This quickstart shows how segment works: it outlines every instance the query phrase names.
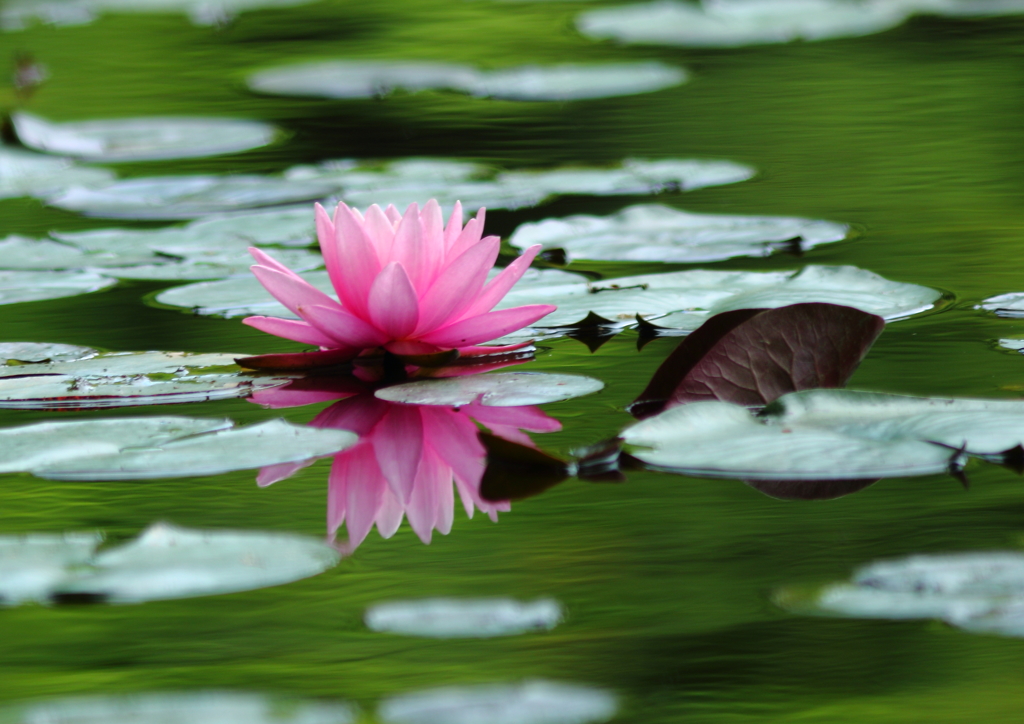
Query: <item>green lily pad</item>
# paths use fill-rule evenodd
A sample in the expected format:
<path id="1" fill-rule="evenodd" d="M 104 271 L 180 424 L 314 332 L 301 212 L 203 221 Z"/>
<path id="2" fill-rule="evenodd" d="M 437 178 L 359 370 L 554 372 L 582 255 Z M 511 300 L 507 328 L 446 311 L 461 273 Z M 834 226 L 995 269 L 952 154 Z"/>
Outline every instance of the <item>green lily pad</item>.
<path id="1" fill-rule="evenodd" d="M 7 365 L 29 363 L 66 362 L 95 356 L 100 353 L 92 348 L 63 344 L 25 342 L 8 342 L 0 344 L 0 365 Z"/>
<path id="2" fill-rule="evenodd" d="M 486 406 L 506 407 L 542 404 L 570 399 L 600 391 L 605 385 L 600 381 L 586 376 L 529 372 L 510 372 L 504 373 L 459 376 L 449 378 L 420 380 L 391 386 L 376 390 L 374 394 L 377 398 L 391 402 L 425 405 L 439 405 L 457 407 L 477 402 Z"/>
<path id="3" fill-rule="evenodd" d="M 15 112 L 10 115 L 18 139 L 27 147 L 44 152 L 64 155 L 97 162 L 129 162 L 200 157 L 239 152 L 267 145 L 273 141 L 277 133 L 273 126 L 258 121 L 218 118 L 175 117 L 121 118 L 73 122 L 55 123 L 25 112 Z"/>
<path id="4" fill-rule="evenodd" d="M 688 74 L 681 68 L 651 61 L 646 62 L 589 64 L 565 64 L 550 66 L 525 66 L 478 73 L 476 82 L 466 89 L 473 95 L 506 100 L 527 101 L 568 101 L 617 97 L 657 91 L 683 84 L 688 80 Z"/>
<path id="5" fill-rule="evenodd" d="M 26 196 L 42 198 L 61 193 L 73 187 L 93 187 L 106 186 L 114 181 L 115 176 L 110 170 L 77 165 L 71 160 L 12 148 L 0 145 L 0 199 Z"/>
<path id="6" fill-rule="evenodd" d="M 108 288 L 116 284 L 116 279 L 89 271 L 13 271 L 0 270 L 0 305 L 55 299 L 89 293 Z"/>
<path id="7" fill-rule="evenodd" d="M 802 252 L 821 244 L 840 241 L 847 237 L 849 227 L 838 223 L 786 217 L 729 216 L 691 213 L 660 205 L 635 205 L 607 217 L 581 215 L 524 224 L 516 229 L 509 241 L 521 250 L 540 243 L 544 249 L 564 249 L 568 261 L 580 259 L 621 261 L 704 262 L 721 260 L 739 256 L 767 256 L 779 249 L 793 248 Z"/>
<path id="8" fill-rule="evenodd" d="M 428 599 L 390 602 L 371 606 L 364 615 L 364 623 L 372 631 L 433 638 L 485 638 L 518 634 L 552 629 L 563 620 L 562 607 L 555 600 L 543 599 L 527 603 L 505 598 L 490 599 Z"/>
<path id="9" fill-rule="evenodd" d="M 36 22 L 59 26 L 74 26 L 90 23 L 98 16 L 109 12 L 128 13 L 184 13 L 195 25 L 204 26 L 225 25 L 241 12 L 263 8 L 296 6 L 308 3 L 312 0 L 8 0 L 0 10 L 0 26 L 5 30 L 21 30 Z"/>

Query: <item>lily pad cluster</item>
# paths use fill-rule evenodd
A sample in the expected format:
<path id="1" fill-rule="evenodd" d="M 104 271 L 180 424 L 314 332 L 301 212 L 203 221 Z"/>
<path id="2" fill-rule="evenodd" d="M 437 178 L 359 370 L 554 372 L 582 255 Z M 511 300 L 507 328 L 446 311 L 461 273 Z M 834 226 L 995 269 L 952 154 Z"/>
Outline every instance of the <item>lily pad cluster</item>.
<path id="1" fill-rule="evenodd" d="M 605 98 L 657 91 L 679 85 L 687 81 L 687 72 L 681 68 L 654 61 L 593 64 L 532 65 L 486 71 L 469 66 L 442 62 L 358 60 L 353 59 L 310 62 L 263 70 L 251 75 L 248 80 L 249 89 L 263 93 L 294 96 L 313 96 L 337 99 L 369 98 L 387 95 L 394 91 L 450 90 L 478 97 L 518 101 L 563 101 Z"/>

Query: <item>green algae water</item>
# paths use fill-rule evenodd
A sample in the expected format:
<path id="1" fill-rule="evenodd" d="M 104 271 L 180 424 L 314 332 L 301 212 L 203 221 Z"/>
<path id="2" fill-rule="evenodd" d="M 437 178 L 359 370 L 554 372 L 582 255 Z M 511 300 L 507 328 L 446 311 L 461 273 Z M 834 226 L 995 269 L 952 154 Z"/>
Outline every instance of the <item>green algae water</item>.
<path id="1" fill-rule="evenodd" d="M 28 53 L 49 75 L 28 99 L 0 87 L 0 104 L 59 121 L 156 115 L 211 115 L 266 120 L 283 129 L 278 143 L 245 153 L 173 162 L 118 164 L 119 175 L 277 173 L 293 165 L 338 158 L 436 157 L 480 162 L 500 169 L 617 163 L 625 158 L 724 158 L 757 168 L 753 180 L 652 199 L 691 212 L 799 216 L 849 223 L 855 231 L 847 240 L 792 254 L 699 265 L 707 269 L 769 271 L 815 264 L 854 265 L 891 279 L 933 287 L 947 295 L 941 310 L 889 324 L 848 385 L 853 388 L 932 396 L 1019 398 L 1024 390 L 1024 357 L 997 346 L 999 338 L 1024 338 L 1024 323 L 975 308 L 987 296 L 1024 290 L 1024 103 L 1024 15 L 981 20 L 916 18 L 890 31 L 860 38 L 718 50 L 623 46 L 584 39 L 573 28 L 574 15 L 592 4 L 404 1 L 376 4 L 331 1 L 252 11 L 215 27 L 195 27 L 181 14 L 108 14 L 87 25 L 0 32 L 0 65 Z M 633 471 L 617 485 L 568 481 L 501 514 L 498 523 L 457 510 L 452 531 L 424 546 L 406 523 L 387 541 L 375 532 L 336 568 L 301 582 L 243 593 L 136 605 L 24 606 L 0 608 L 0 703 L 153 692 L 236 691 L 355 703 L 370 722 L 389 698 L 430 688 L 543 680 L 591 686 L 617 696 L 616 722 L 1016 722 L 1024 705 L 1024 640 L 966 633 L 936 622 L 816 618 L 788 613 L 771 603 L 777 588 L 842 579 L 864 562 L 919 553 L 1018 549 L 1024 546 L 1024 483 L 1004 467 L 971 464 L 967 489 L 948 475 L 888 480 L 832 501 L 782 501 L 739 482 Z M 113 542 L 131 539 L 153 522 L 324 535 L 329 461 L 321 461 L 272 486 L 258 489 L 253 470 L 208 477 L 130 482 L 54 482 L 20 474 L 0 474 L 0 534 L 100 530 Z M 332 57 L 456 62 L 491 69 L 532 63 L 657 61 L 690 69 L 689 83 L 651 93 L 594 100 L 527 102 L 475 98 L 439 89 L 347 101 L 259 95 L 245 89 L 247 74 L 284 63 Z M 56 342 L 112 350 L 272 353 L 297 347 L 228 319 L 199 317 L 150 303 L 170 282 L 128 281 L 92 295 L 0 306 L 0 341 Z M 599 394 L 543 406 L 564 429 L 533 437 L 539 447 L 560 455 L 616 434 L 633 419 L 624 411 L 678 340 L 659 338 L 637 350 L 637 334 L 627 330 L 593 351 L 572 338 L 544 342 L 530 370 L 590 375 L 606 384 Z M 489 639 L 435 640 L 372 632 L 362 624 L 366 608 L 383 601 L 426 597 L 556 599 L 566 616 L 553 630 Z M 0 425 L 132 415 L 227 417 L 242 425 L 276 416 L 304 424 L 323 406 L 267 411 L 243 399 L 164 407 L 56 413 L 2 409 Z M 25 198 L 0 200 L 0 236 L 161 224 L 90 219 Z M 649 196 L 578 196 L 488 215 L 488 231 L 507 237 L 522 222 L 581 213 L 607 215 Z M 693 268 L 653 263 L 578 262 L 569 269 L 611 276 Z"/>

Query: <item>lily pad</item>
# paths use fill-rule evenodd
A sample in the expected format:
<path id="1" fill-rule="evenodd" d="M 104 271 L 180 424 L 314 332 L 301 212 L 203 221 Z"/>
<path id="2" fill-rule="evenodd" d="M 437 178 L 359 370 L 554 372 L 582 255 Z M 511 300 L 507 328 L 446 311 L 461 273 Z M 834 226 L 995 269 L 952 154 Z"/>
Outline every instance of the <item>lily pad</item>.
<path id="1" fill-rule="evenodd" d="M 689 332 L 699 327 L 711 315 L 736 309 L 772 308 L 807 302 L 823 302 L 851 307 L 889 319 L 903 318 L 932 308 L 940 297 L 939 292 L 922 286 L 891 281 L 868 271 L 849 266 L 832 267 L 810 265 L 797 272 L 752 272 L 695 270 L 606 279 L 598 282 L 579 282 L 514 288 L 499 304 L 497 309 L 536 303 L 556 304 L 558 309 L 543 319 L 545 327 L 570 327 L 583 320 L 591 313 L 604 318 L 611 329 L 634 326 L 638 315 L 662 328 Z"/>
<path id="2" fill-rule="evenodd" d="M 0 537 L 0 570 L 14 575 L 0 580 L 0 599 L 6 603 L 34 601 L 89 600 L 116 603 L 129 603 L 195 597 L 258 589 L 278 585 L 319 574 L 339 561 L 338 553 L 320 540 L 286 533 L 224 530 L 192 530 L 158 522 L 143 532 L 137 539 L 121 546 L 96 552 L 101 536 L 94 534 Z"/>
<path id="3" fill-rule="evenodd" d="M 201 251 L 188 246 L 180 247 L 167 245 L 163 253 L 167 255 L 162 263 L 156 263 L 104 269 L 105 274 L 122 279 L 166 280 L 175 281 L 217 279 L 250 274 L 253 259 L 247 248 Z M 323 267 L 323 259 L 319 253 L 301 249 L 271 250 L 264 249 L 275 259 L 295 272 L 302 272 Z M 176 254 L 182 257 L 175 259 Z"/>
<path id="4" fill-rule="evenodd" d="M 77 359 L 0 365 L 0 408 L 43 409 L 66 409 L 118 407 L 192 402 L 248 396 L 256 391 L 280 386 L 292 381 L 288 376 L 256 376 L 243 373 L 233 360 L 243 355 L 221 354 L 195 354 L 176 352 L 117 352 L 92 355 Z"/>
<path id="5" fill-rule="evenodd" d="M 96 356 L 99 352 L 91 348 L 64 344 L 25 342 L 7 342 L 0 344 L 0 370 L 6 365 L 14 365 L 28 363 L 65 362 Z"/>
<path id="6" fill-rule="evenodd" d="M 994 312 L 998 316 L 1013 318 L 1024 318 L 1024 292 L 1012 292 L 991 297 L 986 299 L 979 305 L 974 307 Z"/>
<path id="7" fill-rule="evenodd" d="M 0 305 L 62 298 L 89 293 L 108 288 L 116 284 L 116 280 L 90 271 L 10 271 L 0 270 Z"/>
<path id="8" fill-rule="evenodd" d="M 600 381 L 586 376 L 529 372 L 509 372 L 480 375 L 471 375 L 441 379 L 429 379 L 399 384 L 377 390 L 374 394 L 378 399 L 409 404 L 438 405 L 458 407 L 476 402 L 484 406 L 507 407 L 542 404 L 574 398 L 601 390 L 605 385 Z"/>
<path id="9" fill-rule="evenodd" d="M 74 187 L 48 198 L 46 202 L 56 207 L 96 217 L 148 220 L 165 220 L 188 219 L 236 210 L 287 204 L 318 199 L 330 195 L 334 186 L 315 181 L 297 182 L 269 176 L 243 175 L 220 176 L 206 175 L 183 175 L 179 176 L 143 177 L 120 181 L 98 188 Z"/>
<path id="10" fill-rule="evenodd" d="M 135 13 L 184 13 L 196 25 L 202 26 L 221 25 L 228 23 L 240 12 L 263 8 L 296 6 L 308 3 L 312 0 L 8 0 L 0 10 L 0 26 L 5 30 L 22 30 L 34 21 L 59 26 L 71 26 L 88 24 L 101 14 L 112 12 Z"/>
<path id="11" fill-rule="evenodd" d="M 0 145 L 0 199 L 26 196 L 42 198 L 61 193 L 73 187 L 96 187 L 108 185 L 114 181 L 115 175 L 107 169 L 86 167 L 75 164 L 71 159 L 55 157 L 7 147 Z"/>
<path id="12" fill-rule="evenodd" d="M 434 638 L 486 638 L 553 629 L 563 618 L 561 606 L 554 600 L 542 599 L 527 604 L 511 599 L 430 599 L 390 602 L 369 607 L 364 616 L 366 627 L 374 631 Z"/>
<path id="13" fill-rule="evenodd" d="M 176 117 L 122 118 L 74 122 L 54 123 L 25 112 L 14 112 L 11 117 L 17 137 L 24 145 L 39 151 L 70 156 L 97 162 L 129 162 L 200 157 L 239 152 L 267 145 L 273 141 L 277 133 L 273 126 L 258 121 L 218 118 Z"/>
<path id="14" fill-rule="evenodd" d="M 28 472 L 44 478 L 68 480 L 133 480 L 200 476 L 301 460 L 335 453 L 354 444 L 356 436 L 351 432 L 294 426 L 281 420 L 272 420 L 242 428 L 232 428 L 229 420 L 208 420 L 174 417 L 147 417 L 143 418 L 113 418 L 83 421 L 58 421 L 0 429 L 0 472 Z"/>
<path id="15" fill-rule="evenodd" d="M 633 62 L 635 63 L 567 64 L 548 66 L 526 66 L 479 73 L 477 80 L 468 90 L 474 95 L 507 100 L 530 101 L 566 101 L 617 97 L 657 91 L 683 84 L 688 80 L 688 74 L 681 68 L 657 62 Z"/>
<path id="16" fill-rule="evenodd" d="M 517 684 L 443 688 L 396 696 L 382 702 L 376 714 L 385 724 L 583 724 L 606 721 L 612 718 L 617 710 L 616 697 L 604 690 L 578 685 L 535 680 L 530 680 Z"/>
<path id="17" fill-rule="evenodd" d="M 935 618 L 967 630 L 1019 637 L 1024 636 L 1024 553 L 993 551 L 934 555 L 918 555 L 870 564 L 856 571 L 850 582 L 829 585 L 812 592 L 782 591 L 775 597 L 779 604 L 799 611 L 861 618 L 906 619 Z"/>
<path id="18" fill-rule="evenodd" d="M 508 241 L 521 250 L 540 243 L 544 249 L 564 249 L 568 261 L 583 259 L 621 261 L 653 261 L 695 263 L 721 260 L 739 256 L 767 256 L 779 249 L 794 248 L 802 252 L 820 244 L 840 241 L 847 237 L 849 226 L 838 223 L 787 217 L 732 216 L 691 213 L 660 205 L 635 205 L 607 217 L 580 215 L 525 224 L 517 228 Z"/>
<path id="19" fill-rule="evenodd" d="M 16 235 L 12 235 L 0 240 L 0 268 L 10 270 L 66 270 L 138 264 L 147 261 L 154 261 L 159 258 L 144 249 L 119 253 L 108 251 L 87 251 L 67 243 L 45 239 L 37 239 Z"/>

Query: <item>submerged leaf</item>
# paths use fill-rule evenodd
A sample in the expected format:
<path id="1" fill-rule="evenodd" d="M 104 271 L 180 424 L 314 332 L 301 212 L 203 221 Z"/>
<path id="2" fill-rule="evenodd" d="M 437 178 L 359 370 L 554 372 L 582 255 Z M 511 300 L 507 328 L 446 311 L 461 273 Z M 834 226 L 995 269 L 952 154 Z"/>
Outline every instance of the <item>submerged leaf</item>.
<path id="1" fill-rule="evenodd" d="M 561 606 L 555 600 L 543 599 L 528 603 L 505 598 L 457 599 L 439 598 L 392 602 L 374 605 L 367 609 L 363 619 L 368 629 L 375 631 L 434 638 L 489 638 L 552 629 L 560 623 L 563 617 Z"/>

